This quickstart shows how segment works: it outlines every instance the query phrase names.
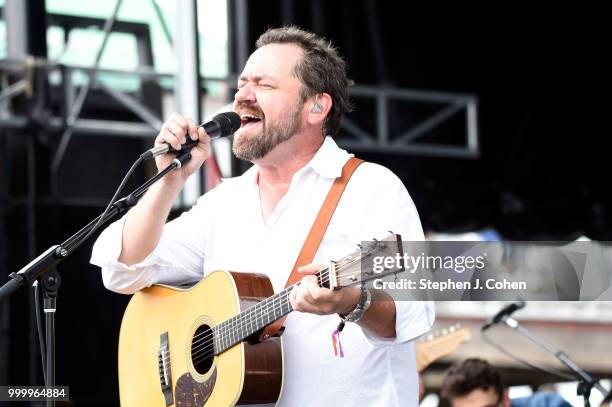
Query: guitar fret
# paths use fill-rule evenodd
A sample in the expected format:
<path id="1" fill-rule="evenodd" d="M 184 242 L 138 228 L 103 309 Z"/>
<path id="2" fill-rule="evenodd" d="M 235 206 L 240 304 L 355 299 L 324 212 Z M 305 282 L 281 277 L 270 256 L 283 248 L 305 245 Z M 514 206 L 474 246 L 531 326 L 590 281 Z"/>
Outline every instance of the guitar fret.
<path id="1" fill-rule="evenodd" d="M 247 326 L 243 324 L 241 327 L 241 335 L 242 337 L 246 337 L 247 335 L 248 330 Z M 245 315 L 246 317 L 246 314 Z"/>
<path id="2" fill-rule="evenodd" d="M 228 348 L 231 343 L 232 324 L 232 318 L 228 319 L 226 326 L 226 339 L 228 344 Z"/>
<path id="3" fill-rule="evenodd" d="M 210 355 L 211 344 L 213 354 L 219 354 L 259 331 L 270 324 L 293 311 L 290 299 L 292 290 L 297 284 L 283 289 L 279 292 L 254 304 L 246 310 L 242 311 L 211 328 L 212 337 L 199 335 L 194 339 L 192 352 L 198 351 L 193 356 Z M 372 270 L 361 275 L 360 260 L 377 253 L 391 249 L 401 255 L 401 237 L 397 235 L 392 235 L 385 239 L 386 243 L 376 242 L 375 244 L 367 245 L 367 249 L 361 249 L 359 253 L 349 255 L 337 262 L 330 263 L 330 268 L 326 268 L 315 274 L 319 285 L 325 287 L 343 287 L 370 280 L 376 277 Z M 384 271 L 382 275 L 388 275 L 402 271 L 403 269 L 394 268 Z M 398 251 L 393 247 L 397 244 Z"/>
<path id="4" fill-rule="evenodd" d="M 267 316 L 267 313 L 268 305 L 266 300 L 264 300 L 263 302 L 262 300 L 261 313 L 261 325 L 263 326 L 267 324 L 267 320 L 266 320 L 263 318 Z"/>
<path id="5" fill-rule="evenodd" d="M 276 308 L 275 297 L 272 298 L 274 298 L 273 301 L 273 310 L 277 309 Z M 280 300 L 280 296 L 279 298 L 279 304 L 283 304 L 282 303 Z M 275 312 L 274 317 L 276 317 L 276 313 Z"/>
<path id="6" fill-rule="evenodd" d="M 245 334 L 243 335 L 247 336 L 248 332 L 252 331 L 253 327 L 252 316 L 253 312 L 252 311 L 252 307 L 248 309 L 247 309 L 245 313 Z"/>
<path id="7" fill-rule="evenodd" d="M 219 324 L 215 329 L 216 340 L 215 347 L 215 353 L 218 354 L 231 347 L 285 315 L 292 311 L 290 300 L 291 286 L 274 295 L 263 300 L 240 313 Z M 323 273 L 328 270 L 324 270 L 316 275 L 322 283 L 326 277 Z"/>
<path id="8" fill-rule="evenodd" d="M 258 307 L 259 309 L 259 314 L 257 315 L 260 319 L 261 317 L 261 325 L 263 325 L 264 324 L 263 319 L 263 305 L 266 301 L 265 300 L 261 302 L 258 304 L 263 304 Z M 256 326 L 259 327 L 259 325 Z M 255 306 L 257 306 L 256 304 Z"/>

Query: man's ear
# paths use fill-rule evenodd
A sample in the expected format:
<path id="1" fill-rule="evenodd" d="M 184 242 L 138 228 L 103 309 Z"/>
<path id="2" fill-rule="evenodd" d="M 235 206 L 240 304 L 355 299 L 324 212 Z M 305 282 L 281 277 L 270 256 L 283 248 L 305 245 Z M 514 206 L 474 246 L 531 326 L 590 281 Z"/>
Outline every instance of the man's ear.
<path id="1" fill-rule="evenodd" d="M 326 93 L 321 93 L 315 95 L 309 99 L 306 103 L 310 105 L 308 116 L 308 120 L 309 124 L 316 125 L 322 123 L 328 115 L 333 103 L 332 99 L 330 95 Z"/>

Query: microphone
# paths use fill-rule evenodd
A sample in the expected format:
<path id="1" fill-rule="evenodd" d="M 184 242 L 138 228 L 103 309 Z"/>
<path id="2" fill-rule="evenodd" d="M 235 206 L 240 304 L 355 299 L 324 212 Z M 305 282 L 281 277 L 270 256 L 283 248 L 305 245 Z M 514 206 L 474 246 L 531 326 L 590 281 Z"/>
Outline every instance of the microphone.
<path id="1" fill-rule="evenodd" d="M 210 137 L 212 139 L 229 136 L 239 129 L 241 124 L 240 116 L 234 112 L 225 112 L 215 115 L 212 120 L 198 126 L 203 128 Z M 146 160 L 162 154 L 179 151 L 183 152 L 190 151 L 199 141 L 188 138 L 186 142 L 182 144 L 181 150 L 175 150 L 172 146 L 166 143 L 152 148 L 141 155 L 142 159 Z"/>
<path id="2" fill-rule="evenodd" d="M 525 301 L 521 301 L 513 303 L 508 305 L 503 308 L 488 321 L 481 329 L 482 332 L 488 329 L 492 326 L 506 319 L 513 313 L 518 310 L 523 308 L 526 304 Z"/>

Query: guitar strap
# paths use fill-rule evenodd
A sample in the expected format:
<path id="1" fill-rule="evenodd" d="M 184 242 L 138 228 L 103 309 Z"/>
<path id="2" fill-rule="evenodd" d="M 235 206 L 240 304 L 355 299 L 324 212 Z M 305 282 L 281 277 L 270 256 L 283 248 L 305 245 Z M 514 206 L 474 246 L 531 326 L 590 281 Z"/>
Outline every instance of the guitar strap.
<path id="1" fill-rule="evenodd" d="M 352 156 L 343 167 L 342 172 L 340 177 L 336 178 L 329 191 L 302 247 L 285 286 L 286 288 L 300 281 L 303 276 L 297 271 L 299 267 L 312 263 L 312 262 L 333 215 L 340 199 L 352 175 L 356 169 L 363 161 Z M 286 317 L 283 317 L 265 328 L 260 336 L 260 340 L 265 340 L 279 333 L 281 330 Z"/>

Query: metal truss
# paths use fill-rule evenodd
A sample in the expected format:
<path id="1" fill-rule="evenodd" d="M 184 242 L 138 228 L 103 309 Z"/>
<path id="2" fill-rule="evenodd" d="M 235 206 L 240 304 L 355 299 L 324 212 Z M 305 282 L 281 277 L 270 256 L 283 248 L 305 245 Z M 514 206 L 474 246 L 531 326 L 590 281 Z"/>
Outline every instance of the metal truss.
<path id="1" fill-rule="evenodd" d="M 461 158 L 477 158 L 480 153 L 478 131 L 478 100 L 475 95 L 404 89 L 392 87 L 354 86 L 349 91 L 354 98 L 374 99 L 376 105 L 371 118 L 376 124 L 376 134 L 371 134 L 358 125 L 350 114 L 342 120 L 342 135 L 338 140 L 339 144 L 349 149 L 394 154 L 411 154 Z M 112 15 L 103 24 L 90 18 L 86 18 L 88 24 L 96 23 L 104 31 L 104 40 L 97 54 L 94 66 L 89 68 L 64 66 L 44 60 L 18 59 L 0 60 L 0 71 L 23 72 L 25 77 L 0 91 L 0 108 L 9 99 L 32 89 L 32 69 L 41 68 L 48 74 L 59 69 L 63 82 L 66 117 L 51 117 L 45 124 L 48 129 L 62 132 L 62 141 L 52 162 L 52 170 L 56 173 L 61 164 L 68 142 L 73 134 L 153 138 L 161 126 L 162 120 L 141 101 L 126 93 L 108 86 L 97 80 L 98 75 L 106 73 L 127 75 L 158 82 L 163 78 L 173 78 L 173 75 L 157 74 L 146 56 L 140 56 L 144 64 L 132 71 L 120 71 L 99 68 L 98 64 L 110 32 L 117 30 L 121 31 L 138 29 L 134 27 L 124 27 L 127 23 L 115 20 L 122 1 L 117 0 Z M 92 88 L 102 90 L 141 119 L 142 122 L 84 119 L 79 117 L 88 92 Z M 427 104 L 437 103 L 443 107 L 436 113 L 398 134 L 390 134 L 390 104 L 403 101 Z M 421 138 L 448 120 L 455 119 L 462 113 L 465 117 L 465 145 L 455 145 L 419 142 Z M 22 128 L 28 125 L 29 118 L 15 116 L 3 109 L 5 114 L 0 114 L 0 128 Z M 237 38 L 239 53 L 238 60 L 245 60 L 247 56 L 247 34 L 241 31 Z M 85 73 L 89 79 L 86 85 L 77 90 L 73 83 L 72 77 L 75 71 Z M 227 78 L 203 78 L 204 83 L 211 81 L 225 82 L 229 90 L 234 87 L 233 79 L 236 75 L 231 75 Z M 235 0 L 237 14 L 246 20 L 247 6 L 245 0 Z M 172 39 L 158 9 L 156 9 L 168 41 Z M 54 18 L 61 19 L 61 15 Z"/>
<path id="2" fill-rule="evenodd" d="M 110 120 L 89 119 L 74 117 L 71 121 L 74 134 L 85 135 L 99 135 L 103 136 L 151 138 L 155 136 L 161 127 L 162 119 L 149 109 L 142 101 L 127 93 L 107 85 L 97 80 L 92 89 L 101 90 L 142 120 L 142 122 Z M 47 75 L 60 72 L 64 94 L 66 108 L 71 108 L 77 95 L 77 87 L 72 79 L 75 74 L 80 73 L 86 75 L 90 81 L 95 69 L 86 67 L 62 65 L 38 59 L 33 64 L 36 68 L 45 70 Z M 157 73 L 150 67 L 143 66 L 130 71 L 99 68 L 95 70 L 98 75 L 120 75 L 157 81 L 174 79 L 174 75 Z M 14 115 L 5 110 L 4 114 L 0 116 L 0 128 L 19 129 L 27 126 L 29 118 L 24 116 Z M 4 88 L 0 94 L 0 103 L 5 102 L 23 93 L 31 84 L 27 78 Z M 0 59 L 0 73 L 18 73 L 26 70 L 26 60 L 10 59 Z M 65 128 L 67 118 L 55 116 L 49 118 L 46 127 L 50 130 L 61 130 Z M 219 82 L 228 83 L 227 78 L 203 78 L 201 86 L 205 83 Z"/>
<path id="3" fill-rule="evenodd" d="M 463 158 L 475 158 L 479 157 L 478 114 L 478 100 L 476 96 L 428 91 L 421 91 L 388 87 L 355 86 L 350 89 L 351 96 L 361 98 L 371 98 L 377 103 L 371 118 L 376 121 L 376 134 L 371 134 L 362 128 L 348 114 L 342 121 L 343 136 L 336 141 L 343 146 L 355 150 L 395 154 L 417 154 Z M 94 87 L 103 91 L 140 118 L 142 122 L 85 119 L 77 118 L 73 119 L 71 129 L 76 134 L 89 134 L 148 138 L 153 137 L 161 126 L 161 119 L 139 100 L 128 94 L 108 86 L 98 81 Z M 428 118 L 397 135 L 389 135 L 389 104 L 400 101 L 420 102 L 429 104 L 438 103 L 444 107 Z M 460 114 L 465 115 L 465 146 L 435 144 L 418 142 L 418 138 Z M 158 74 L 149 68 L 142 67 L 131 72 L 106 69 L 96 69 L 97 74 L 119 74 L 157 80 L 172 78 L 170 74 Z M 91 76 L 94 70 L 89 68 L 65 66 L 64 83 L 69 106 L 74 98 L 75 90 L 71 77 L 77 71 Z M 13 116 L 0 118 L 0 128 L 19 128 L 27 125 L 27 118 Z M 27 84 L 22 80 L 9 87 L 5 88 L 0 95 L 0 100 L 8 99 L 23 92 Z M 58 130 L 65 127 L 64 119 L 52 116 L 47 124 L 51 130 Z M 235 85 L 228 78 L 204 78 L 204 82 L 224 82 L 230 88 Z M 14 70 L 17 61 L 0 61 L 0 70 L 10 64 Z M 60 68 L 56 65 L 50 64 L 46 67 L 51 71 Z"/>
<path id="4" fill-rule="evenodd" d="M 376 135 L 370 134 L 351 120 L 350 116 L 343 118 L 341 126 L 344 130 L 343 134 L 348 134 L 351 138 L 342 137 L 337 140 L 339 144 L 350 149 L 393 154 L 414 154 L 445 157 L 466 158 L 478 158 L 480 153 L 478 131 L 478 98 L 474 95 L 446 93 L 440 92 L 404 89 L 389 87 L 355 86 L 350 89 L 351 97 L 370 98 L 374 100 L 376 105 L 374 116 L 376 123 Z M 416 102 L 430 105 L 434 103 L 443 106 L 439 111 L 397 135 L 390 135 L 390 126 L 389 107 L 391 103 L 402 101 Z M 459 114 L 465 115 L 465 145 L 449 145 L 418 142 L 418 139 Z"/>

